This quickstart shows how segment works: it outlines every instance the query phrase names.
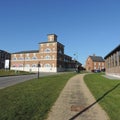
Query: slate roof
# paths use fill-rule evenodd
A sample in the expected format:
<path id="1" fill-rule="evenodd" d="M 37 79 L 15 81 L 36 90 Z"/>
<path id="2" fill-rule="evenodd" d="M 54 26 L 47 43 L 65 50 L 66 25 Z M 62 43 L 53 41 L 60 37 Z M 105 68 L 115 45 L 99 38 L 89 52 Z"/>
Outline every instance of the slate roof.
<path id="1" fill-rule="evenodd" d="M 105 56 L 104 59 L 105 59 L 111 55 L 115 52 L 120 50 L 120 43 L 118 46 Z"/>
<path id="2" fill-rule="evenodd" d="M 30 50 L 28 51 L 22 51 L 13 53 L 11 54 L 16 54 L 29 53 L 36 53 L 40 51 L 36 50 Z"/>
<path id="3" fill-rule="evenodd" d="M 92 60 L 94 62 L 104 62 L 104 59 L 100 56 L 89 56 Z"/>
<path id="4" fill-rule="evenodd" d="M 0 50 L 0 54 L 2 52 L 9 53 L 10 55 L 10 53 L 4 50 Z"/>

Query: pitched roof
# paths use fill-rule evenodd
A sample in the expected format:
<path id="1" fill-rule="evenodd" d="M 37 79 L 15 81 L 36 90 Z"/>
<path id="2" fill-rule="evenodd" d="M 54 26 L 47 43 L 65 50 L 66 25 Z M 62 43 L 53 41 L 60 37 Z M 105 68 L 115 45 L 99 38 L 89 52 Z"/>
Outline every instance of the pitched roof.
<path id="1" fill-rule="evenodd" d="M 30 50 L 28 51 L 22 51 L 13 53 L 11 54 L 16 54 L 29 53 L 36 53 L 40 51 L 36 50 Z"/>
<path id="2" fill-rule="evenodd" d="M 104 62 L 104 59 L 100 56 L 88 56 L 93 60 L 91 61 L 98 62 Z"/>
<path id="3" fill-rule="evenodd" d="M 10 54 L 10 53 L 4 50 L 0 50 L 0 52 L 4 52 Z"/>
<path id="4" fill-rule="evenodd" d="M 119 50 L 120 50 L 120 43 L 118 46 L 105 56 L 104 59 L 105 59 L 111 55 L 115 52 Z"/>

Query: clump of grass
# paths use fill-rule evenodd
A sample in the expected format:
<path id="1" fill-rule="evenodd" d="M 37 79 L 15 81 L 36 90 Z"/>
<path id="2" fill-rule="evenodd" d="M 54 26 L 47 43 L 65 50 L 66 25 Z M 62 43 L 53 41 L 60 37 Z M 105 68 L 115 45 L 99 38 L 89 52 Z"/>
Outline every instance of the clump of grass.
<path id="1" fill-rule="evenodd" d="M 69 74 L 64 74 L 51 76 L 39 78 L 40 79 L 35 79 L 18 84 L 14 86 L 10 87 L 0 90 L 0 120 L 43 120 L 46 118 L 49 111 L 52 106 L 56 100 L 69 78 L 75 75 L 75 73 L 67 73 Z"/>
<path id="2" fill-rule="evenodd" d="M 112 120 L 119 120 L 120 118 L 119 114 L 120 116 L 120 80 L 111 80 L 106 78 L 102 76 L 100 75 L 102 74 L 89 74 L 85 76 L 84 79 L 91 92 L 92 92 L 96 99 L 101 98 L 99 97 L 103 97 L 99 102 L 100 104 L 103 108 L 108 114 L 111 119 Z"/>

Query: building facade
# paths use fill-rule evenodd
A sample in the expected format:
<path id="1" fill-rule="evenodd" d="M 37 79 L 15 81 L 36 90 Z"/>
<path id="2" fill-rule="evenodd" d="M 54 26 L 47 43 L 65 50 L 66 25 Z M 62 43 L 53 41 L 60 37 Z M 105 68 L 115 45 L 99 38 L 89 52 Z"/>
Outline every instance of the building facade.
<path id="1" fill-rule="evenodd" d="M 40 63 L 40 71 L 43 72 L 55 72 L 64 71 L 68 69 L 74 69 L 75 65 L 74 60 L 73 62 L 72 57 L 69 56 L 64 54 L 64 45 L 58 42 L 57 39 L 57 35 L 55 34 L 48 34 L 48 40 L 47 42 L 43 42 L 39 43 L 39 50 L 25 51 L 13 53 L 11 56 L 11 69 L 14 70 L 31 71 L 38 71 L 38 63 Z"/>
<path id="2" fill-rule="evenodd" d="M 113 76 L 120 77 L 120 45 L 117 46 L 117 47 L 105 56 L 106 70 L 106 74 L 109 75 Z"/>
<path id="3" fill-rule="evenodd" d="M 89 71 L 93 72 L 97 70 L 102 71 L 105 69 L 105 63 L 104 59 L 100 56 L 98 56 L 92 55 L 94 56 L 89 56 L 86 61 L 86 70 Z"/>
<path id="4" fill-rule="evenodd" d="M 5 67 L 6 60 L 8 60 L 9 64 L 8 62 L 8 67 L 7 68 L 11 67 L 10 66 L 9 62 L 10 64 L 9 60 L 10 62 L 10 55 L 11 57 L 10 53 L 7 52 L 3 50 L 0 50 L 0 69 L 4 69 Z"/>

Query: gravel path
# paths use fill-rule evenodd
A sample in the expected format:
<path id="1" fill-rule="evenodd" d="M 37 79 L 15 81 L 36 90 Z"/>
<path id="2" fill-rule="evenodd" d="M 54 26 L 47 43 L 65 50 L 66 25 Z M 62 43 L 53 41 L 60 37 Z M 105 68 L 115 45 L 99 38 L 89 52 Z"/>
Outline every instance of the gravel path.
<path id="1" fill-rule="evenodd" d="M 84 74 L 80 74 L 71 78 L 66 85 L 55 103 L 50 112 L 48 116 L 47 120 L 109 120 L 109 118 L 102 108 L 97 104 L 95 104 L 91 107 L 88 109 L 87 107 L 94 103 L 95 101 L 95 99 L 94 98 L 85 84 L 83 80 Z"/>

